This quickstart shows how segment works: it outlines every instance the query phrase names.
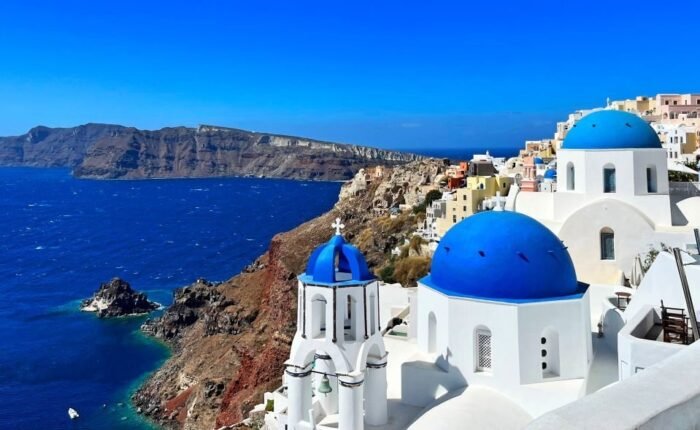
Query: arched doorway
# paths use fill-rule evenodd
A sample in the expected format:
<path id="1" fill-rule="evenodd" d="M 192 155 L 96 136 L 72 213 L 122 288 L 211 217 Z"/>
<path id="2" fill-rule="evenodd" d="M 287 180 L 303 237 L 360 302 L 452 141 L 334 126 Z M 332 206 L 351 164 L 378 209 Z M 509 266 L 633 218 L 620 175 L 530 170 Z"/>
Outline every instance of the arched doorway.
<path id="1" fill-rule="evenodd" d="M 615 260 L 614 232 L 613 230 L 605 226 L 600 232 L 600 255 L 601 260 Z"/>
<path id="2" fill-rule="evenodd" d="M 326 327 L 327 301 L 322 295 L 318 294 L 311 298 L 311 336 L 315 339 L 323 339 L 326 335 Z"/>

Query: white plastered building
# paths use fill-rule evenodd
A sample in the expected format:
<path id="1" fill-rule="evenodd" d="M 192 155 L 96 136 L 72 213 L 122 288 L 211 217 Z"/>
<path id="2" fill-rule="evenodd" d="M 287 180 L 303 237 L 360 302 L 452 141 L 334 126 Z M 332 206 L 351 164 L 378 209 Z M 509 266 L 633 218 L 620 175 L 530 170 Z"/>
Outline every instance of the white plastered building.
<path id="1" fill-rule="evenodd" d="M 507 209 L 530 215 L 545 224 L 566 243 L 578 273 L 584 282 L 619 284 L 623 274 L 629 278 L 634 257 L 643 251 L 662 242 L 668 245 L 684 247 L 692 241 L 692 222 L 700 211 L 700 198 L 677 204 L 683 199 L 669 193 L 667 153 L 662 147 L 656 132 L 639 116 L 621 111 L 601 110 L 590 114 L 579 120 L 569 132 L 561 148 L 557 153 L 557 191 L 553 193 L 521 192 L 517 187 L 511 188 Z"/>
<path id="2" fill-rule="evenodd" d="M 490 211 L 473 215 L 452 228 L 441 241 L 434 255 L 430 274 L 419 281 L 416 302 L 411 308 L 410 320 L 416 322 L 418 347 L 424 353 L 435 356 L 435 363 L 444 372 L 440 375 L 418 363 L 404 363 L 402 401 L 417 406 L 428 406 L 446 392 L 464 387 L 486 387 L 501 393 L 530 415 L 536 416 L 560 404 L 572 401 L 582 395 L 580 389 L 587 374 L 592 356 L 589 302 L 586 284 L 578 283 L 571 259 L 561 241 L 545 227 L 530 217 L 512 212 Z"/>

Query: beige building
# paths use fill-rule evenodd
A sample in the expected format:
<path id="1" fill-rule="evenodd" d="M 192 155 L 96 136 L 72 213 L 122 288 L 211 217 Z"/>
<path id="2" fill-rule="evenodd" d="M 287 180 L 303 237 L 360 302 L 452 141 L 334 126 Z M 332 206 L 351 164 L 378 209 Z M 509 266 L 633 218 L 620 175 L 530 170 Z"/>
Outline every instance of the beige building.
<path id="1" fill-rule="evenodd" d="M 618 101 L 613 101 L 608 103 L 608 107 L 611 109 L 634 113 L 638 113 L 643 116 L 653 114 L 656 104 L 656 99 L 644 96 L 638 96 L 634 99 L 629 99 Z"/>
<path id="2" fill-rule="evenodd" d="M 444 212 L 435 220 L 436 232 L 441 237 L 454 225 L 460 221 L 479 211 L 482 203 L 485 199 L 496 196 L 498 191 L 503 196 L 507 195 L 513 182 L 513 178 L 498 176 L 475 176 L 466 178 L 466 186 L 455 190 L 452 194 L 452 199 L 446 201 Z"/>

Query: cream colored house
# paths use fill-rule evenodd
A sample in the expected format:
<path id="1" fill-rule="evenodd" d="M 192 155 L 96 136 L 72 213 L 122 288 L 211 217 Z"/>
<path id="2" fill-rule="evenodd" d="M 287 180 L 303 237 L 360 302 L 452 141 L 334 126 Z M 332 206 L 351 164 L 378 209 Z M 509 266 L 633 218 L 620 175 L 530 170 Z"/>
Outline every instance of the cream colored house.
<path id="1" fill-rule="evenodd" d="M 460 221 L 476 213 L 480 210 L 482 202 L 488 198 L 496 196 L 497 192 L 504 196 L 507 195 L 513 182 L 513 178 L 498 176 L 472 176 L 465 179 L 466 183 L 466 187 L 455 190 L 452 194 L 452 199 L 445 202 L 446 209 L 435 221 L 437 235 L 441 237 L 454 225 Z"/>

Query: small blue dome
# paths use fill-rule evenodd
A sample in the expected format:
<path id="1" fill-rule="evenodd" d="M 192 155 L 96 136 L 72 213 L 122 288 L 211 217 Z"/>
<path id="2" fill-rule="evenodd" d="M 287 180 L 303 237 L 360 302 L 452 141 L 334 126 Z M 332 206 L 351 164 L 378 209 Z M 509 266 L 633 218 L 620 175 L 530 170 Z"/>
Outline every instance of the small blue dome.
<path id="1" fill-rule="evenodd" d="M 537 165 L 544 164 L 544 163 L 543 159 L 539 157 L 535 157 L 534 160 L 534 164 Z"/>
<path id="2" fill-rule="evenodd" d="M 550 179 L 555 180 L 557 177 L 557 173 L 555 169 L 548 169 L 545 171 L 544 178 L 546 179 Z"/>
<path id="3" fill-rule="evenodd" d="M 655 131 L 647 122 L 637 115 L 627 112 L 612 110 L 602 110 L 590 114 L 580 119 L 568 133 L 562 144 L 562 149 L 577 149 L 590 150 L 613 149 L 629 149 L 662 148 L 661 143 Z"/>
<path id="4" fill-rule="evenodd" d="M 341 235 L 336 234 L 327 243 L 316 248 L 309 258 L 305 273 L 299 277 L 304 282 L 320 284 L 352 284 L 363 283 L 375 279 L 369 271 L 364 257 L 360 251 L 352 245 L 347 243 Z"/>
<path id="5" fill-rule="evenodd" d="M 518 302 L 549 300 L 571 297 L 585 292 L 586 284 L 578 284 L 574 267 L 568 252 L 558 237 L 538 221 L 520 213 L 505 211 L 489 211 L 472 215 L 451 228 L 440 242 L 434 254 L 430 274 L 422 279 L 421 283 L 447 295 L 499 301 Z"/>

